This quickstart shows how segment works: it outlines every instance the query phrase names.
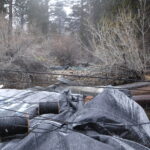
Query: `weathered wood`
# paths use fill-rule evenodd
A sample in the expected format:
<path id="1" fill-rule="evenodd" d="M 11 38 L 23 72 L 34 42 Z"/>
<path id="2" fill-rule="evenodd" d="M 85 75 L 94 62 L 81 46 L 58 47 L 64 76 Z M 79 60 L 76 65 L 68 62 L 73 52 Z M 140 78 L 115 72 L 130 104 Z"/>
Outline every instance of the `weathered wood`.
<path id="1" fill-rule="evenodd" d="M 150 86 L 148 86 L 144 87 L 138 88 L 131 90 L 131 94 L 134 96 L 135 94 L 135 96 L 138 95 L 150 95 Z"/>
<path id="2" fill-rule="evenodd" d="M 146 75 L 144 77 L 146 81 L 150 81 L 150 74 Z"/>
<path id="3" fill-rule="evenodd" d="M 136 96 L 133 96 L 132 99 L 136 101 L 138 103 L 143 103 L 150 104 L 150 95 L 140 95 Z"/>
<path id="4" fill-rule="evenodd" d="M 74 93 L 88 95 L 95 96 L 100 93 L 102 93 L 104 89 L 102 88 L 89 87 L 77 86 L 68 86 L 67 88 L 69 89 Z"/>
<path id="5" fill-rule="evenodd" d="M 120 88 L 118 87 L 122 88 L 131 89 L 135 89 L 145 87 L 150 86 L 150 82 L 138 82 L 134 83 L 128 84 L 117 86 L 116 87 Z"/>
<path id="6" fill-rule="evenodd" d="M 138 83 L 133 83 L 124 85 L 116 86 L 119 88 L 125 88 L 131 90 L 131 95 L 134 95 L 132 96 L 137 95 L 146 95 L 144 94 L 148 95 L 149 94 L 150 96 L 150 82 L 136 82 Z"/>
<path id="7" fill-rule="evenodd" d="M 150 82 L 138 82 L 134 83 L 128 84 L 117 86 L 115 86 L 116 89 L 120 89 L 119 88 L 123 90 L 124 89 L 126 89 L 131 90 L 131 94 L 133 95 L 137 95 L 150 94 Z M 103 88 L 99 87 L 100 88 L 96 87 L 88 87 L 87 85 L 87 87 L 70 85 L 66 85 L 65 88 L 67 88 L 71 90 L 72 92 L 81 94 L 85 94 L 95 96 L 103 91 Z"/>

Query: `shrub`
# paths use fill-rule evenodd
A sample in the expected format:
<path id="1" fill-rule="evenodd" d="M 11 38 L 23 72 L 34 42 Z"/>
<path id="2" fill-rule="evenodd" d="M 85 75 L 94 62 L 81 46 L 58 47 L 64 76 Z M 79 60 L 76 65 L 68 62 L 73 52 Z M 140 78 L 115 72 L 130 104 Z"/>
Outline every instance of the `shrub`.
<path id="1" fill-rule="evenodd" d="M 142 76 L 146 68 L 146 64 L 148 63 L 149 59 L 148 59 L 150 55 L 149 54 L 144 44 L 143 40 L 142 42 L 143 36 L 139 36 L 139 32 L 137 28 L 139 25 L 137 21 L 137 18 L 129 11 L 125 11 L 125 10 L 118 13 L 120 14 L 116 16 L 114 20 L 110 20 L 104 17 L 102 21 L 98 27 L 97 28 L 89 22 L 89 32 L 91 36 L 91 38 L 89 41 L 90 45 L 90 49 L 86 47 L 85 50 L 86 50 L 91 53 L 94 57 L 98 59 L 101 64 L 105 66 L 118 66 L 118 70 L 116 70 L 116 74 L 120 71 L 119 68 L 120 66 L 124 66 L 125 69 L 126 67 L 126 71 L 136 72 L 136 74 L 138 74 Z M 142 33 L 142 28 L 141 31 Z"/>
<path id="2" fill-rule="evenodd" d="M 53 55 L 57 60 L 60 64 L 61 65 L 67 65 L 71 66 L 75 65 L 78 60 L 80 59 L 79 57 L 81 52 L 80 50 L 80 46 L 78 42 L 73 38 L 69 36 L 65 36 L 61 37 L 62 36 L 58 37 L 58 36 L 54 38 L 51 42 L 51 51 L 50 55 Z"/>

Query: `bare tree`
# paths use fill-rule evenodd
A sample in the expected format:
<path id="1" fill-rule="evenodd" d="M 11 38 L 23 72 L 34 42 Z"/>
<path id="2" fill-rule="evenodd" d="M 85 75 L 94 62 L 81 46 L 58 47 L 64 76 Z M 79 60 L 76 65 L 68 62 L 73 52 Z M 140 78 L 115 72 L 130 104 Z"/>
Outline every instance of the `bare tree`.
<path id="1" fill-rule="evenodd" d="M 142 50 L 141 56 L 142 54 L 143 63 L 145 67 L 144 69 L 146 72 L 146 65 L 149 59 L 149 56 L 146 43 L 146 35 L 149 31 L 150 27 L 149 21 L 150 21 L 148 14 L 147 15 L 148 7 L 147 9 L 148 4 L 147 0 L 139 0 L 139 5 L 138 18 L 136 24 L 135 22 L 135 26 L 140 33 L 141 35 L 141 39 L 139 39 L 143 42 L 141 43 L 142 47 L 141 45 L 143 52 Z"/>
<path id="2" fill-rule="evenodd" d="M 12 28 L 13 16 L 13 9 L 12 11 L 13 7 L 13 0 L 9 0 L 9 26 L 8 33 L 11 37 L 12 32 Z"/>
<path id="3" fill-rule="evenodd" d="M 144 71 L 146 67 L 146 63 L 148 60 L 148 56 L 145 45 L 145 40 L 144 36 L 145 32 L 145 29 L 142 24 L 142 26 L 141 30 L 142 34 L 142 58 L 141 55 L 141 50 L 139 44 L 139 39 L 137 36 L 137 31 L 135 27 L 135 23 L 138 26 L 135 18 L 133 17 L 131 12 L 127 14 L 125 13 L 127 12 L 120 12 L 120 14 L 115 21 L 115 24 L 114 22 L 110 22 L 106 19 L 108 18 L 103 18 L 103 21 L 98 28 L 89 23 L 89 31 L 91 35 L 91 37 L 89 41 L 90 45 L 90 49 L 86 47 L 85 50 L 86 50 L 99 60 L 101 60 L 99 62 L 103 65 L 108 65 L 112 66 L 116 64 L 120 65 L 124 65 L 129 69 L 134 70 L 138 72 L 142 72 Z"/>

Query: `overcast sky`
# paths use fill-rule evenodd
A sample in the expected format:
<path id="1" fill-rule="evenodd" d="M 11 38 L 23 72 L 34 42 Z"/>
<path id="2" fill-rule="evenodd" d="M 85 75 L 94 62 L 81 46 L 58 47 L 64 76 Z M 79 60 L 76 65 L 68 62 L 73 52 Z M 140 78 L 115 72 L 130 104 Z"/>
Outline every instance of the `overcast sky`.
<path id="1" fill-rule="evenodd" d="M 58 2 L 63 2 L 65 5 L 64 9 L 66 12 L 68 16 L 71 12 L 72 12 L 71 7 L 73 3 L 77 1 L 78 0 L 50 0 L 50 4 L 54 4 Z M 70 4 L 69 5 L 69 3 L 70 3 Z"/>

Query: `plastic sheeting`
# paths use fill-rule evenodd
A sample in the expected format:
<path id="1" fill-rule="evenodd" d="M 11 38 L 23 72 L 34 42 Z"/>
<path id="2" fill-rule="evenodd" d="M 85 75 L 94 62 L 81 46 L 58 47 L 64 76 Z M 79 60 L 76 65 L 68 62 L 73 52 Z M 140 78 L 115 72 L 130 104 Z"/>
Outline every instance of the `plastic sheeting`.
<path id="1" fill-rule="evenodd" d="M 30 125 L 31 129 L 29 134 L 22 137 L 18 136 L 12 138 L 7 140 L 0 143 L 0 149 L 3 150 L 60 150 L 130 150 L 150 150 L 150 124 L 140 124 L 143 123 L 150 122 L 143 109 L 126 95 L 122 92 L 117 90 L 111 89 L 105 89 L 102 93 L 97 96 L 91 101 L 86 104 L 83 103 L 83 95 L 72 94 L 69 92 L 61 93 L 63 94 L 33 89 L 23 90 L 12 90 L 0 89 L 0 117 L 9 116 L 24 115 L 20 112 L 25 112 L 30 114 Z M 39 116 L 35 113 L 39 103 L 44 101 L 60 101 L 60 105 L 61 109 L 60 114 L 48 114 Z M 15 110 L 14 112 L 9 110 Z"/>

